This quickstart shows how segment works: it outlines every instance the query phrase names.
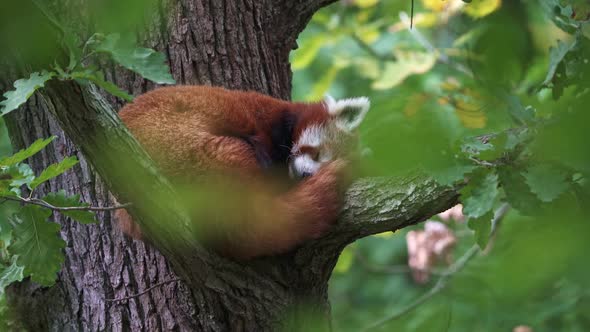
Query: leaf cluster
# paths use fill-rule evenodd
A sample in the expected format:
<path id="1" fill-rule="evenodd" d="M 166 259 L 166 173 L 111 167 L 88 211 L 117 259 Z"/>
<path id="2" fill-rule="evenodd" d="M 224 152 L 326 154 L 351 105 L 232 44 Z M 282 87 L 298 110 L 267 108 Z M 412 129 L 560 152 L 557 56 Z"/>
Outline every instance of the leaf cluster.
<path id="1" fill-rule="evenodd" d="M 74 80 L 81 84 L 95 84 L 109 93 L 126 101 L 132 101 L 133 97 L 115 84 L 106 80 L 104 72 L 97 66 L 98 61 L 105 59 L 136 73 L 145 78 L 159 84 L 174 84 L 175 82 L 170 73 L 163 54 L 152 49 L 137 47 L 134 39 L 117 33 L 106 34 L 96 33 L 83 41 L 76 32 L 65 24 L 59 21 L 46 4 L 40 1 L 33 1 L 38 10 L 59 29 L 61 34 L 60 45 L 68 53 L 67 65 L 59 64 L 65 61 L 57 56 L 52 67 L 38 72 L 32 72 L 28 78 L 20 79 L 14 82 L 14 89 L 4 93 L 3 99 L 0 103 L 0 115 L 4 115 L 16 109 L 21 105 L 39 89 L 52 79 L 65 80 Z"/>
<path id="2" fill-rule="evenodd" d="M 29 204 L 22 206 L 15 206 L 14 213 L 8 219 L 0 221 L 0 295 L 4 292 L 4 288 L 12 282 L 21 280 L 26 277 L 44 286 L 52 285 L 64 259 L 65 242 L 59 237 L 60 225 L 51 221 L 53 210 L 47 207 Z M 39 152 L 53 141 L 57 137 L 53 137 L 37 140 L 28 147 L 13 154 L 0 159 L 0 201 L 5 204 L 14 201 L 26 202 L 30 201 L 35 189 L 44 183 L 63 174 L 78 163 L 76 157 L 65 158 L 60 162 L 50 165 L 36 176 L 29 165 L 24 162 Z M 87 207 L 88 204 L 81 202 L 79 195 L 68 195 L 62 190 L 56 193 L 48 194 L 40 200 L 56 207 Z M 60 212 L 65 216 L 84 224 L 95 223 L 95 216 L 92 211 L 80 210 L 73 210 Z M 25 191 L 29 195 L 23 197 Z"/>

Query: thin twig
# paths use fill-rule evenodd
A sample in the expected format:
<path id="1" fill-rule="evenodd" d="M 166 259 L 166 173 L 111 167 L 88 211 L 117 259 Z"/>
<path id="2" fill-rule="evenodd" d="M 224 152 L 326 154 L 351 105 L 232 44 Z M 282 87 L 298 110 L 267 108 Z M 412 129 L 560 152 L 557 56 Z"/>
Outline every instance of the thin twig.
<path id="1" fill-rule="evenodd" d="M 19 202 L 26 204 L 36 205 L 50 209 L 54 211 L 62 212 L 67 211 L 111 211 L 125 208 L 131 206 L 131 203 L 128 203 L 119 205 L 103 207 L 94 207 L 90 206 L 86 207 L 82 206 L 72 207 L 58 207 L 51 204 L 41 199 L 33 198 L 27 198 L 16 196 L 17 197 L 9 196 L 2 196 L 1 198 L 5 200 Z"/>
<path id="2" fill-rule="evenodd" d="M 396 61 L 397 59 L 396 55 L 390 54 L 382 54 L 378 52 L 372 47 L 355 34 L 353 33 L 351 36 L 352 38 L 357 44 L 360 47 L 368 53 L 373 57 L 379 60 L 384 61 Z"/>
<path id="3" fill-rule="evenodd" d="M 125 297 L 121 298 L 107 299 L 105 299 L 105 301 L 110 302 L 118 302 L 127 300 L 138 297 L 147 293 L 156 288 L 164 285 L 170 283 L 176 282 L 182 280 L 179 278 L 175 278 L 167 280 L 166 280 L 156 284 L 139 293 Z"/>
<path id="4" fill-rule="evenodd" d="M 410 29 L 414 28 L 413 27 L 414 11 L 414 0 L 411 0 L 411 6 L 410 23 Z"/>
<path id="5" fill-rule="evenodd" d="M 426 37 L 420 33 L 418 29 L 413 29 L 411 26 L 412 22 L 407 13 L 401 11 L 399 15 L 401 21 L 405 24 L 410 27 L 409 31 L 412 37 L 424 48 L 428 51 L 436 55 L 438 61 L 451 67 L 471 78 L 474 77 L 473 73 L 466 67 L 458 63 L 452 62 L 447 55 L 437 50 L 437 49 L 433 44 L 428 41 Z"/>
<path id="6" fill-rule="evenodd" d="M 463 269 L 467 264 L 480 250 L 479 246 L 476 244 L 470 248 L 454 263 L 446 270 L 442 274 L 433 287 L 428 291 L 400 310 L 395 312 L 390 315 L 379 320 L 363 329 L 362 331 L 367 331 L 375 329 L 410 312 L 439 293 L 448 285 L 448 281 L 457 273 Z M 489 237 L 494 237 L 501 222 L 504 217 L 510 209 L 510 204 L 504 203 L 496 212 L 492 221 L 492 230 Z"/>
<path id="7" fill-rule="evenodd" d="M 502 164 L 494 163 L 490 162 L 473 157 L 469 157 L 469 159 L 479 166 L 490 167 L 495 167 L 500 165 Z"/>
<path id="8" fill-rule="evenodd" d="M 357 250 L 355 250 L 354 255 L 357 259 L 357 260 L 367 271 L 371 273 L 394 274 L 403 274 L 413 272 L 411 271 L 427 272 L 433 275 L 442 275 L 441 271 L 421 269 L 412 270 L 409 266 L 405 265 L 381 265 L 370 262 L 369 259 Z"/>

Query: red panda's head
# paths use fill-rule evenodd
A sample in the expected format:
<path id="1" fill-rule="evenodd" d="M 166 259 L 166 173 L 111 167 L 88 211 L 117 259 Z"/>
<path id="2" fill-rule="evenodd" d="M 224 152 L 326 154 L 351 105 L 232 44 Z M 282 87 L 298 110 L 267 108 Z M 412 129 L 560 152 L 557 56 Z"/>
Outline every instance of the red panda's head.
<path id="1" fill-rule="evenodd" d="M 364 97 L 336 100 L 330 96 L 326 96 L 321 106 L 321 114 L 316 114 L 307 121 L 303 121 L 295 133 L 289 164 L 289 173 L 292 178 L 303 178 L 315 174 L 323 164 L 338 158 L 345 158 L 355 152 L 356 146 L 356 130 L 364 118 L 370 107 L 370 102 L 368 98 Z"/>

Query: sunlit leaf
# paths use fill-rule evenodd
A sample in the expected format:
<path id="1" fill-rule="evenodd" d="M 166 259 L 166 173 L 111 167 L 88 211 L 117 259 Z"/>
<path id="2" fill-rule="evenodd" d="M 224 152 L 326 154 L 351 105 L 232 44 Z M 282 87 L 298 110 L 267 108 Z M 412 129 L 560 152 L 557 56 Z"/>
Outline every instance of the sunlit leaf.
<path id="1" fill-rule="evenodd" d="M 50 193 L 43 198 L 43 200 L 52 205 L 58 207 L 88 207 L 89 204 L 80 201 L 80 195 L 78 194 L 71 196 L 67 196 L 64 190 L 60 190 L 59 192 L 55 193 Z M 77 210 L 70 211 L 59 211 L 63 215 L 71 218 L 74 220 L 83 224 L 91 224 L 97 222 L 95 218 L 95 213 L 91 211 Z"/>
<path id="2" fill-rule="evenodd" d="M 16 222 L 13 230 L 14 242 L 8 247 L 8 251 L 13 255 L 18 255 L 17 263 L 24 268 L 24 276 L 30 276 L 33 281 L 45 286 L 50 286 L 55 282 L 56 274 L 59 271 L 64 260 L 64 256 L 62 251 L 65 247 L 65 242 L 59 237 L 60 225 L 55 223 L 49 222 L 47 220 L 51 214 L 51 210 L 32 205 L 26 205 L 14 217 Z"/>
<path id="3" fill-rule="evenodd" d="M 464 10 L 466 14 L 472 17 L 476 18 L 480 18 L 486 16 L 490 14 L 496 10 L 501 7 L 501 0 L 480 0 L 476 1 L 471 1 L 468 5 L 464 6 Z"/>
<path id="4" fill-rule="evenodd" d="M 380 1 L 378 0 L 354 0 L 354 4 L 359 7 L 362 8 L 366 8 L 371 7 L 375 5 Z"/>
<path id="5" fill-rule="evenodd" d="M 35 178 L 34 172 L 28 164 L 17 164 L 19 165 L 12 166 L 7 170 L 7 174 L 9 174 L 11 179 L 10 186 L 12 187 L 11 191 L 20 194 L 20 187 L 24 185 L 30 186 L 30 185 Z"/>
<path id="6" fill-rule="evenodd" d="M 9 266 L 3 266 L 0 263 L 0 296 L 4 295 L 4 289 L 13 282 L 20 281 L 23 279 L 23 267 L 16 264 L 16 258 L 15 256 Z"/>
<path id="7" fill-rule="evenodd" d="M 14 110 L 27 101 L 30 96 L 38 89 L 44 86 L 46 82 L 55 76 L 54 72 L 41 71 L 43 72 L 35 72 L 31 73 L 30 77 L 26 79 L 20 79 L 14 82 L 14 90 L 5 92 L 3 96 L 4 100 L 0 102 L 0 115 L 4 115 Z"/>
<path id="8" fill-rule="evenodd" d="M 374 42 L 379 38 L 380 34 L 378 27 L 372 25 L 370 26 L 364 26 L 358 27 L 360 28 L 355 31 L 355 36 L 362 40 L 365 43 L 370 44 Z"/>
<path id="9" fill-rule="evenodd" d="M 466 101 L 461 99 L 454 100 L 455 109 L 458 117 L 466 128 L 471 128 L 476 129 L 485 127 L 487 123 L 487 117 L 484 111 L 484 106 L 479 103 L 470 101 Z"/>
<path id="10" fill-rule="evenodd" d="M 390 238 L 395 235 L 395 232 L 390 231 L 386 231 L 386 232 L 379 233 L 374 235 L 373 236 L 381 238 Z"/>
<path id="11" fill-rule="evenodd" d="M 447 0 L 443 1 L 439 0 L 423 0 L 421 1 L 423 5 L 426 9 L 427 9 L 438 12 L 447 10 L 455 8 L 460 4 L 460 1 L 454 0 Z"/>
<path id="12" fill-rule="evenodd" d="M 334 269 L 334 272 L 339 273 L 344 273 L 348 271 L 352 265 L 352 264 L 354 257 L 354 247 L 350 246 L 348 246 L 343 250 L 338 259 L 338 261 Z"/>
<path id="13" fill-rule="evenodd" d="M 383 90 L 392 88 L 398 85 L 411 75 L 422 74 L 432 69 L 436 61 L 436 55 L 430 53 L 415 51 L 396 51 L 395 54 L 398 60 L 394 62 L 387 62 L 380 78 L 372 83 L 372 88 L 378 90 Z"/>
<path id="14" fill-rule="evenodd" d="M 42 183 L 48 180 L 60 175 L 78 163 L 78 159 L 74 156 L 64 158 L 61 162 L 48 166 L 39 176 L 32 181 L 30 185 L 31 189 L 34 189 Z"/>
<path id="15" fill-rule="evenodd" d="M 294 57 L 291 65 L 294 70 L 304 69 L 310 65 L 315 58 L 321 48 L 325 44 L 326 40 L 326 36 L 323 34 L 319 34 L 303 41 L 300 46 L 294 53 Z"/>
<path id="16" fill-rule="evenodd" d="M 354 60 L 354 63 L 357 68 L 359 75 L 367 78 L 374 79 L 378 77 L 380 73 L 379 62 L 375 58 L 371 57 L 362 57 Z"/>

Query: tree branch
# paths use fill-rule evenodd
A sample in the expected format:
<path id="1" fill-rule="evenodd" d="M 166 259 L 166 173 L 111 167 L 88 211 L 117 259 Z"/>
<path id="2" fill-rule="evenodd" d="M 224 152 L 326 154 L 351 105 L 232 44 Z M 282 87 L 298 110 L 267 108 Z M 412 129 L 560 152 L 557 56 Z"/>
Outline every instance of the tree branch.
<path id="1" fill-rule="evenodd" d="M 130 203 L 112 206 L 102 207 L 83 206 L 65 207 L 58 207 L 51 204 L 41 199 L 35 198 L 26 198 L 18 196 L 0 196 L 3 201 L 12 201 L 19 202 L 24 204 L 28 204 L 40 206 L 51 210 L 60 212 L 67 211 L 112 211 L 129 207 L 131 205 Z"/>
<path id="2" fill-rule="evenodd" d="M 135 298 L 145 294 L 158 287 L 171 283 L 176 282 L 182 280 L 179 278 L 171 278 L 173 279 L 166 280 L 158 283 L 136 294 L 120 298 L 106 299 L 104 299 L 108 302 L 120 302 Z"/>
<path id="3" fill-rule="evenodd" d="M 310 282 L 318 278 L 328 280 L 331 274 L 324 274 L 321 266 L 334 266 L 342 249 L 347 245 L 363 237 L 388 231 L 394 231 L 423 221 L 438 213 L 445 211 L 458 203 L 458 194 L 456 188 L 442 186 L 431 178 L 418 172 L 403 176 L 384 178 L 366 178 L 357 180 L 347 192 L 346 201 L 342 210 L 339 222 L 327 236 L 303 246 L 296 254 L 295 263 L 302 267 L 313 266 L 304 277 Z"/>
<path id="4" fill-rule="evenodd" d="M 370 45 L 362 40 L 356 33 L 352 33 L 354 34 L 351 34 L 351 38 L 355 41 L 360 48 L 364 50 L 371 56 L 376 59 L 380 61 L 396 61 L 397 59 L 396 55 L 390 54 L 381 54 Z"/>
<path id="5" fill-rule="evenodd" d="M 409 31 L 412 37 L 424 48 L 431 53 L 437 55 L 437 60 L 441 63 L 445 64 L 454 69 L 462 73 L 468 77 L 472 78 L 474 77 L 473 73 L 469 69 L 462 65 L 458 63 L 452 62 L 447 55 L 437 50 L 431 42 L 425 37 L 420 32 L 417 28 L 412 28 L 412 21 L 408 14 L 404 12 L 400 12 L 399 16 L 402 23 L 409 27 Z"/>

